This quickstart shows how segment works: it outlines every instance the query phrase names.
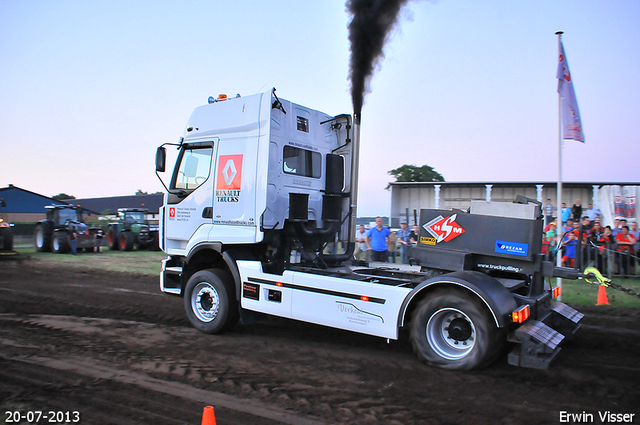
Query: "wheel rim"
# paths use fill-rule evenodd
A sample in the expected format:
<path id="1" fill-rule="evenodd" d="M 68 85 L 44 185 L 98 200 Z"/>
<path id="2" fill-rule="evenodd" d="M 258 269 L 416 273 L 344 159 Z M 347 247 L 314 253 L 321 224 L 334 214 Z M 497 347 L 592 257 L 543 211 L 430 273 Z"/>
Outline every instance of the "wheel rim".
<path id="1" fill-rule="evenodd" d="M 192 310 L 198 319 L 203 322 L 210 322 L 216 318 L 220 304 L 220 299 L 217 290 L 210 284 L 206 282 L 201 282 L 194 287 L 191 299 L 191 304 Z"/>
<path id="2" fill-rule="evenodd" d="M 43 236 L 43 232 L 40 230 L 39 229 L 36 233 L 36 246 L 39 248 L 43 246 L 43 241 L 44 237 Z"/>
<path id="3" fill-rule="evenodd" d="M 443 308 L 434 313 L 429 319 L 426 329 L 426 334 L 429 344 L 438 355 L 448 360 L 455 360 L 463 358 L 469 354 L 474 348 L 476 340 L 476 331 L 472 320 L 463 312 L 454 308 Z"/>
<path id="4" fill-rule="evenodd" d="M 57 252 L 59 250 L 60 244 L 59 246 L 59 241 L 57 237 L 54 237 L 53 240 L 53 250 Z"/>

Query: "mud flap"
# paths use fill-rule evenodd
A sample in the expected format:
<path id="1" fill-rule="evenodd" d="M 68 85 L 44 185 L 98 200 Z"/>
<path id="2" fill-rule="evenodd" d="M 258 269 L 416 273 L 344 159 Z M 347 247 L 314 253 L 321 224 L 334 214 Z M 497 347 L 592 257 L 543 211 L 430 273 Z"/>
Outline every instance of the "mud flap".
<path id="1" fill-rule="evenodd" d="M 559 343 L 564 339 L 563 335 L 548 326 L 542 322 L 534 320 L 530 320 L 510 334 L 508 340 L 518 344 L 508 356 L 508 361 L 510 365 L 540 369 L 546 369 L 555 358 L 560 351 Z"/>
<path id="2" fill-rule="evenodd" d="M 513 365 L 541 369 L 546 369 L 560 351 L 559 344 L 565 339 L 572 340 L 580 327 L 578 323 L 585 315 L 563 303 L 554 303 L 548 315 L 541 321 L 530 320 L 509 335 L 509 341 L 519 343 L 509 355 L 509 363 Z"/>
<path id="3" fill-rule="evenodd" d="M 578 323 L 585 315 L 565 304 L 556 302 L 551 310 L 551 314 L 543 321 L 548 325 L 559 332 L 568 340 L 572 340 L 577 332 L 582 327 Z"/>

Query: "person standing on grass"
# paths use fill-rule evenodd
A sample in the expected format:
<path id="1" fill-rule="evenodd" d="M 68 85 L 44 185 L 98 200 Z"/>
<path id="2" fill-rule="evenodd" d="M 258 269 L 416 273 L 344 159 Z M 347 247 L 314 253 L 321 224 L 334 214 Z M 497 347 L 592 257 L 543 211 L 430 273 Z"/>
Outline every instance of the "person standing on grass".
<path id="1" fill-rule="evenodd" d="M 630 232 L 629 226 L 624 225 L 620 233 L 618 233 L 615 237 L 618 265 L 618 272 L 623 275 L 630 275 L 635 274 L 635 265 L 634 256 L 635 252 L 634 247 L 636 243 L 636 239 Z"/>
<path id="2" fill-rule="evenodd" d="M 367 246 L 371 251 L 371 260 L 375 262 L 388 262 L 388 251 L 387 247 L 388 239 L 390 236 L 390 230 L 382 225 L 382 218 L 379 216 L 375 218 L 376 226 L 368 231 L 366 240 Z"/>
<path id="3" fill-rule="evenodd" d="M 588 207 L 585 213 L 589 218 L 593 223 L 600 215 L 601 213 L 599 209 L 593 207 L 593 204 L 588 204 Z"/>
<path id="4" fill-rule="evenodd" d="M 549 225 L 553 220 L 553 215 L 555 210 L 555 206 L 551 203 L 551 199 L 547 199 L 545 206 L 544 204 L 544 209 L 545 223 L 544 221 L 545 226 Z"/>
<path id="5" fill-rule="evenodd" d="M 561 227 L 559 228 L 564 229 L 565 227 L 567 222 L 571 215 L 571 209 L 569 209 L 566 205 L 566 203 L 562 203 L 562 206 L 560 211 Z"/>
<path id="6" fill-rule="evenodd" d="M 580 202 L 580 199 L 577 199 L 571 210 L 573 218 L 574 221 L 578 221 L 579 222 L 582 217 L 582 206 Z"/>
<path id="7" fill-rule="evenodd" d="M 408 249 L 410 242 L 410 236 L 411 232 L 408 230 L 408 226 L 406 222 L 401 222 L 401 229 L 398 231 L 396 233 L 397 238 L 400 245 L 401 253 L 401 264 L 408 264 Z"/>
<path id="8" fill-rule="evenodd" d="M 390 236 L 387 240 L 387 247 L 389 255 L 389 262 L 396 263 L 397 240 L 396 232 L 390 232 Z"/>
<path id="9" fill-rule="evenodd" d="M 361 260 L 361 253 L 364 257 L 364 261 L 368 262 L 371 261 L 370 256 L 370 251 L 368 248 L 366 243 L 367 233 L 363 224 L 359 224 L 359 228 L 356 232 L 355 239 L 357 243 L 356 248 L 354 255 L 357 260 Z"/>
<path id="10" fill-rule="evenodd" d="M 574 262 L 576 254 L 577 241 L 576 239 L 578 234 L 572 231 L 568 233 L 567 238 L 562 244 L 566 249 L 564 254 L 562 258 L 562 263 L 563 267 L 567 267 L 574 268 Z"/>
<path id="11" fill-rule="evenodd" d="M 637 222 L 631 222 L 630 225 L 630 233 L 636 240 L 636 244 L 634 247 L 635 252 L 637 255 L 640 251 L 640 229 L 639 231 Z"/>
<path id="12" fill-rule="evenodd" d="M 72 255 L 76 255 L 77 249 L 76 231 L 76 227 L 74 224 L 70 224 L 69 227 L 69 235 L 71 247 L 71 251 Z"/>

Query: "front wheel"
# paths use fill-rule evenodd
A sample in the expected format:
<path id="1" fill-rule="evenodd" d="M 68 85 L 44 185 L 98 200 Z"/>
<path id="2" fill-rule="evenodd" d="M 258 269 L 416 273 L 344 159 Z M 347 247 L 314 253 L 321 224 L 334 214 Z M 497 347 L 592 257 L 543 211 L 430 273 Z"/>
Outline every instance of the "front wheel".
<path id="1" fill-rule="evenodd" d="M 123 231 L 118 235 L 119 241 L 119 249 L 123 251 L 131 251 L 134 249 L 135 239 L 135 235 L 130 231 Z"/>
<path id="2" fill-rule="evenodd" d="M 54 234 L 52 240 L 52 251 L 55 253 L 67 253 L 71 251 L 71 243 L 70 238 L 68 233 L 64 231 L 60 231 L 55 233 Z"/>
<path id="3" fill-rule="evenodd" d="M 411 341 L 415 353 L 420 360 L 446 369 L 467 370 L 483 367 L 491 363 L 501 351 L 504 343 L 503 331 L 497 327 L 489 311 L 478 298 L 465 291 L 450 289 L 437 289 L 426 297 L 417 307 L 413 314 L 411 324 Z"/>
<path id="4" fill-rule="evenodd" d="M 187 282 L 184 295 L 184 303 L 187 317 L 195 328 L 204 333 L 215 334 L 230 328 L 238 322 L 239 318 L 238 304 L 234 294 L 232 277 L 228 272 L 216 269 L 210 269 L 197 272 Z"/>

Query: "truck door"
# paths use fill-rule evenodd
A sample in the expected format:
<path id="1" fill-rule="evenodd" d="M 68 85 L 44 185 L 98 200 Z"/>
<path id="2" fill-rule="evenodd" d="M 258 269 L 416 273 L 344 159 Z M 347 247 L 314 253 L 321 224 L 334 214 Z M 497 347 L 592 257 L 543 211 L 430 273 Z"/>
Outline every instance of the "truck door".
<path id="1" fill-rule="evenodd" d="M 215 175 L 215 163 L 213 159 L 217 145 L 217 140 L 213 141 L 183 144 L 177 162 L 172 179 L 167 204 L 164 211 L 165 229 L 167 241 L 167 247 L 186 248 L 186 244 L 199 229 L 206 233 L 212 222 L 213 196 L 213 183 Z"/>

